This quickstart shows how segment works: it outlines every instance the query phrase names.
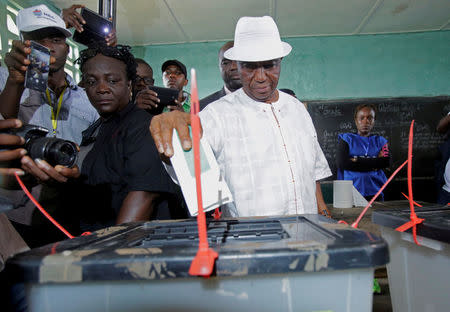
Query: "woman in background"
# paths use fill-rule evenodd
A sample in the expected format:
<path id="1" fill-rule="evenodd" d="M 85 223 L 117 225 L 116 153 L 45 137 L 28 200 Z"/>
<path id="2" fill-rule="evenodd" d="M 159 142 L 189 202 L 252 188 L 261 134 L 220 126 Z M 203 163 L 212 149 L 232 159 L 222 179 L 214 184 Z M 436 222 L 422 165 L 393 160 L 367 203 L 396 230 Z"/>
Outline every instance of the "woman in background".
<path id="1" fill-rule="evenodd" d="M 355 108 L 354 119 L 357 129 L 357 133 L 345 133 L 338 136 L 339 140 L 337 156 L 338 180 L 352 180 L 355 187 L 366 199 L 369 199 L 379 191 L 380 187 L 388 180 L 382 169 L 389 167 L 390 161 L 390 157 L 387 140 L 383 137 L 378 135 L 370 135 L 375 123 L 375 107 L 370 104 L 362 104 Z M 379 199 L 384 200 L 383 193 Z"/>

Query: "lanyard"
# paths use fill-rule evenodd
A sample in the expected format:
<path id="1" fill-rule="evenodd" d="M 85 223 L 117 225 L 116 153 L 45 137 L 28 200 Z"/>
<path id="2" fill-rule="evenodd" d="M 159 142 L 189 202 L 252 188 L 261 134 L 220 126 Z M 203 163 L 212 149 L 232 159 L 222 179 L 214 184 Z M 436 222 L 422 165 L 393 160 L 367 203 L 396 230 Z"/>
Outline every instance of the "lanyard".
<path id="1" fill-rule="evenodd" d="M 59 114 L 62 104 L 63 96 L 67 87 L 67 82 L 58 100 L 58 106 L 57 104 L 56 115 L 52 104 L 50 93 L 48 87 L 46 90 L 46 94 L 48 102 L 51 108 L 52 117 L 51 115 L 52 120 L 53 136 L 57 137 L 56 136 L 57 122 Z"/>

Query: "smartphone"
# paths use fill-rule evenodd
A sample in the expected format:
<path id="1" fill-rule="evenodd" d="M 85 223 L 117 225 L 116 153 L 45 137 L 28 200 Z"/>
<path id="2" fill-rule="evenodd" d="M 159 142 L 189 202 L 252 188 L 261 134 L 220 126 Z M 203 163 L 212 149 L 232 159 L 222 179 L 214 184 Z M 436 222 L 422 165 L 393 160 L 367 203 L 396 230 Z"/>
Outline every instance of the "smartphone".
<path id="1" fill-rule="evenodd" d="M 95 12 L 91 10 L 86 8 L 81 8 L 81 15 L 87 23 L 83 25 L 83 32 L 74 31 L 73 40 L 84 45 L 89 46 L 93 42 L 104 41 L 106 36 L 110 33 L 113 28 L 113 23 L 109 20 Z"/>
<path id="2" fill-rule="evenodd" d="M 47 87 L 48 78 L 50 62 L 50 50 L 44 46 L 34 41 L 31 41 L 31 52 L 28 56 L 30 63 L 26 71 L 25 78 L 25 87 L 31 89 L 39 91 L 45 91 Z"/>
<path id="3" fill-rule="evenodd" d="M 176 105 L 175 101 L 178 97 L 179 93 L 179 90 L 168 88 L 159 87 L 153 86 L 148 86 L 149 89 L 156 92 L 160 101 L 157 108 L 152 109 L 152 113 L 156 114 L 162 112 L 163 108 L 169 105 Z"/>

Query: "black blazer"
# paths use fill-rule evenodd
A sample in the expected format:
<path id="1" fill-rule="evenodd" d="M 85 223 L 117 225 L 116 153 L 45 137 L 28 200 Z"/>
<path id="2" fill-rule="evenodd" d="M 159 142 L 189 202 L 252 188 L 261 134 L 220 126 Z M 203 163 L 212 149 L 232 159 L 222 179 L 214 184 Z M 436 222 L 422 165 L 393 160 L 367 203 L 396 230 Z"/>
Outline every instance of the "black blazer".
<path id="1" fill-rule="evenodd" d="M 199 104 L 200 106 L 200 111 L 204 109 L 208 104 L 217 100 L 226 95 L 224 88 L 222 88 L 222 89 L 200 100 Z"/>

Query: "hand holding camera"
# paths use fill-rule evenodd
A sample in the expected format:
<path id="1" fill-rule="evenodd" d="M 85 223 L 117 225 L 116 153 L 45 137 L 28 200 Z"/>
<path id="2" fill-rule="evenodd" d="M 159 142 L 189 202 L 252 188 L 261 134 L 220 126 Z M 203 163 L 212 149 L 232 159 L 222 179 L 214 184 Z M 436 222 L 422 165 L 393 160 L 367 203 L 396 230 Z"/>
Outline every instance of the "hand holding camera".
<path id="1" fill-rule="evenodd" d="M 168 107 L 171 111 L 173 107 L 179 106 L 177 100 L 179 91 L 175 89 L 159 87 L 149 85 L 147 88 L 139 92 L 136 97 L 136 102 L 138 107 L 147 110 L 151 113 L 155 115 L 162 113 L 164 107 Z"/>
<path id="2" fill-rule="evenodd" d="M 14 40 L 10 52 L 6 53 L 5 58 L 5 64 L 7 65 L 9 73 L 8 81 L 17 84 L 23 84 L 25 81 L 25 75 L 31 62 L 31 61 L 28 57 L 32 52 L 31 44 L 32 44 L 30 40 L 26 40 L 23 42 L 18 40 Z M 49 58 L 51 64 L 55 62 L 54 56 Z"/>
<path id="3" fill-rule="evenodd" d="M 20 147 L 25 143 L 25 139 L 19 136 L 4 133 L 0 133 L 0 145 L 11 147 L 18 147 L 14 148 L 0 151 L 0 175 L 13 175 L 16 173 L 19 175 L 24 175 L 23 169 L 15 168 L 10 168 L 9 166 L 11 161 L 19 159 L 24 156 L 27 152 L 24 148 Z M 0 120 L 0 131 L 7 130 L 13 128 L 18 128 L 22 127 L 22 122 L 17 119 L 8 119 L 6 120 Z"/>
<path id="4" fill-rule="evenodd" d="M 143 89 L 137 93 L 135 100 L 137 107 L 144 109 L 148 111 L 153 114 L 156 114 L 156 110 L 157 110 L 160 100 L 158 97 L 156 92 L 152 90 L 148 89 Z"/>
<path id="5" fill-rule="evenodd" d="M 66 182 L 68 178 L 76 178 L 80 175 L 78 167 L 74 165 L 76 161 L 78 153 L 78 148 L 75 143 L 65 140 L 50 137 L 46 137 L 48 130 L 39 126 L 31 125 L 25 125 L 19 128 L 10 128 L 4 131 L 5 135 L 13 135 L 18 137 L 24 146 L 28 156 L 24 156 L 21 160 L 22 168 L 27 172 L 39 180 L 45 182 L 55 180 L 58 182 Z M 3 148 L 15 148 L 10 145 L 8 146 L 3 146 Z"/>
<path id="6" fill-rule="evenodd" d="M 84 45 L 88 46 L 93 43 L 105 40 L 107 45 L 114 46 L 117 44 L 116 32 L 113 28 L 113 25 L 111 21 L 82 5 L 72 5 L 70 8 L 63 10 L 63 18 L 67 26 L 74 26 L 76 30 L 73 36 L 73 40 Z M 81 13 L 76 12 L 76 8 L 81 8 Z"/>

